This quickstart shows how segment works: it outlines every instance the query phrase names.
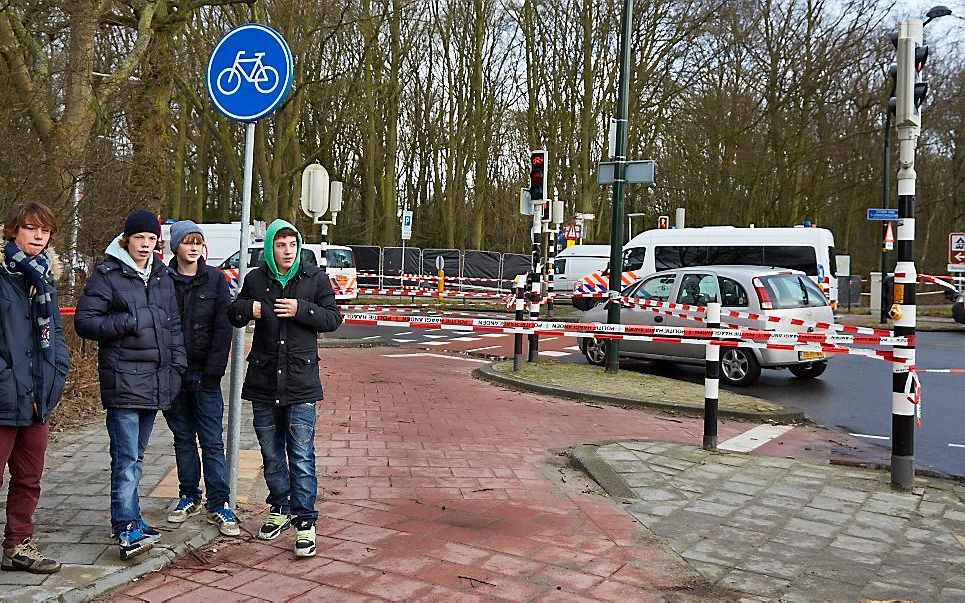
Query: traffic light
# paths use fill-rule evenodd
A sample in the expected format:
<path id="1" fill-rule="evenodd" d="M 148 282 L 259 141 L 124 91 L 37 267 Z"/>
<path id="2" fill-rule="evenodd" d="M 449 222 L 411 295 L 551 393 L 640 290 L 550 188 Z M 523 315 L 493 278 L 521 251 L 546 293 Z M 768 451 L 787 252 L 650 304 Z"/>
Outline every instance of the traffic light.
<path id="1" fill-rule="evenodd" d="M 546 200 L 545 191 L 546 169 L 547 151 L 543 150 L 531 151 L 530 168 L 530 194 L 531 198 L 534 203 L 542 203 Z"/>
<path id="2" fill-rule="evenodd" d="M 662 215 L 658 217 L 657 224 L 657 229 L 669 229 L 669 216 Z"/>
<path id="3" fill-rule="evenodd" d="M 896 114 L 897 104 L 896 94 L 898 75 L 898 68 L 897 64 L 891 64 L 889 68 L 889 75 L 891 78 L 891 87 L 888 108 L 892 115 Z"/>
<path id="4" fill-rule="evenodd" d="M 927 98 L 928 84 L 921 74 L 928 56 L 929 51 L 929 47 L 924 45 L 916 45 L 915 50 L 915 67 L 916 81 L 914 87 L 914 105 L 917 112 Z"/>

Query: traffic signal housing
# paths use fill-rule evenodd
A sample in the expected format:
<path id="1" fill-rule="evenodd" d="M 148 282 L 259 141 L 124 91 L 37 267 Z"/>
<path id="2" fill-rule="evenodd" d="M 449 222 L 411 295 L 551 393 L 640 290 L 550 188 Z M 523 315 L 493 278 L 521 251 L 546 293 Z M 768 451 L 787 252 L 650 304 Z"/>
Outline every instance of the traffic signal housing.
<path id="1" fill-rule="evenodd" d="M 530 166 L 530 192 L 531 200 L 535 203 L 543 203 L 546 199 L 546 189 L 545 185 L 546 181 L 547 161 L 547 151 L 543 150 L 531 151 Z"/>
<path id="2" fill-rule="evenodd" d="M 669 216 L 663 215 L 659 216 L 658 215 L 657 226 L 658 229 L 669 229 Z"/>

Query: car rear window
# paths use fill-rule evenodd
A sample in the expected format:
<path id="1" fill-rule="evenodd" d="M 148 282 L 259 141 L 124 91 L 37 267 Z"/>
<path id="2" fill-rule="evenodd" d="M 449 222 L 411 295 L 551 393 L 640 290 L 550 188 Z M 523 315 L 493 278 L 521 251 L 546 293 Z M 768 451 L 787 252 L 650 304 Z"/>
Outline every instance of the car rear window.
<path id="1" fill-rule="evenodd" d="M 821 291 L 811 279 L 800 275 L 774 275 L 761 278 L 771 299 L 774 309 L 789 309 L 827 306 L 827 300 Z"/>
<path id="2" fill-rule="evenodd" d="M 554 263 L 554 272 L 557 274 L 565 274 L 566 259 L 556 259 Z"/>

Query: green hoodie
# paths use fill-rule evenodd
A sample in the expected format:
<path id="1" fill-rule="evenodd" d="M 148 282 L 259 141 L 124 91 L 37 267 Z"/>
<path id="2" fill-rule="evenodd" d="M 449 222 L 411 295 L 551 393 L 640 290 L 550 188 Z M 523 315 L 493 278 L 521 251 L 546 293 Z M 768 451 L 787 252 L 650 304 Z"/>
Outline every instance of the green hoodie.
<path id="1" fill-rule="evenodd" d="M 263 253 L 270 275 L 284 287 L 298 272 L 300 268 L 300 260 L 303 243 L 302 236 L 295 226 L 284 220 L 280 219 L 276 219 L 268 226 L 264 242 L 264 251 Z M 293 264 L 285 274 L 280 274 L 275 261 L 273 249 L 274 240 L 279 230 L 284 228 L 289 228 L 295 231 L 297 238 L 297 253 Z"/>

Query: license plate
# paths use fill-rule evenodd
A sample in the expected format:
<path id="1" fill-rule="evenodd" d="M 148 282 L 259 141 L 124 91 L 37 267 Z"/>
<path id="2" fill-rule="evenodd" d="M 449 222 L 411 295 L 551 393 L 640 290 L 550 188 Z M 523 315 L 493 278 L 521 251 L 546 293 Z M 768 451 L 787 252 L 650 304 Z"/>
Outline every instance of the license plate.
<path id="1" fill-rule="evenodd" d="M 799 361 L 809 361 L 822 360 L 825 358 L 825 354 L 823 352 L 813 351 L 800 351 L 799 354 Z"/>

